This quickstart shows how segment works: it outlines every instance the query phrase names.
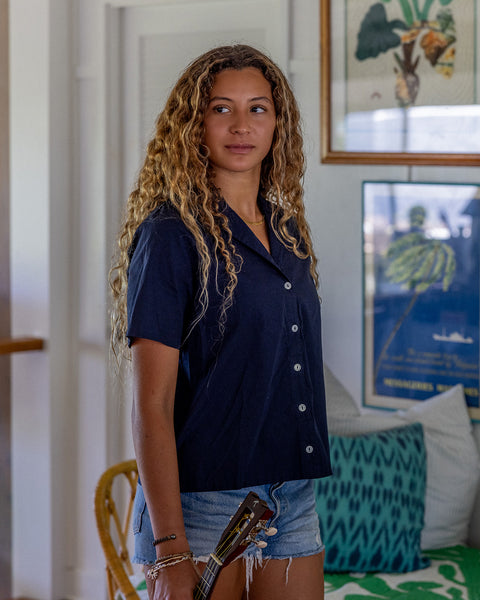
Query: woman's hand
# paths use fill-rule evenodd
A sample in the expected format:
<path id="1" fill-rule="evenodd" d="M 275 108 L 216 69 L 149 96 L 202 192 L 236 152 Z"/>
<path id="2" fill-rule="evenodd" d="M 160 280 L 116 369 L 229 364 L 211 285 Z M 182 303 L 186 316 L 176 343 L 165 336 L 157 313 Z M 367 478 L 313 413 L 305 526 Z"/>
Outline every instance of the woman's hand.
<path id="1" fill-rule="evenodd" d="M 194 589 L 200 579 L 200 573 L 192 560 L 187 560 L 175 565 L 167 567 L 158 571 L 158 576 L 156 580 L 152 580 L 147 574 L 146 578 L 147 588 L 149 600 L 192 600 Z"/>

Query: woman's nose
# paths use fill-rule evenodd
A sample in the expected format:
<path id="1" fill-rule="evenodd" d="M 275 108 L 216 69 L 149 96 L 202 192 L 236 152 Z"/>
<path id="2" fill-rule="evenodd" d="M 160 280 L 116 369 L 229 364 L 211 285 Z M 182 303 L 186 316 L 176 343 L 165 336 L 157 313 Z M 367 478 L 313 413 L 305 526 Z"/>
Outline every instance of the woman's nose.
<path id="1" fill-rule="evenodd" d="M 236 115 L 236 117 L 231 125 L 231 130 L 233 133 L 244 134 L 249 133 L 250 129 L 248 118 L 246 115 Z"/>

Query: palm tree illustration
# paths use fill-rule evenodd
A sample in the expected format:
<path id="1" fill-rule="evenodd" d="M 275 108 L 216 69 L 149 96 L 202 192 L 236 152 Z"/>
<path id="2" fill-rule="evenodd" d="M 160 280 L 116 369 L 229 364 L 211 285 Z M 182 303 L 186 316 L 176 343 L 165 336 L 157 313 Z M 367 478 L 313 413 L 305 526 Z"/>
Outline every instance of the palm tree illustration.
<path id="1" fill-rule="evenodd" d="M 413 207 L 409 213 L 413 231 L 392 242 L 387 250 L 386 257 L 390 262 L 385 275 L 391 282 L 400 284 L 403 288 L 413 293 L 407 306 L 396 322 L 386 341 L 383 346 L 375 365 L 374 376 L 374 386 L 376 391 L 377 378 L 380 367 L 386 356 L 389 347 L 403 323 L 421 294 L 428 290 L 433 284 L 441 282 L 443 292 L 447 291 L 452 281 L 456 268 L 455 252 L 448 244 L 442 241 L 427 238 L 423 231 L 419 231 L 424 220 L 425 214 L 423 207 Z"/>

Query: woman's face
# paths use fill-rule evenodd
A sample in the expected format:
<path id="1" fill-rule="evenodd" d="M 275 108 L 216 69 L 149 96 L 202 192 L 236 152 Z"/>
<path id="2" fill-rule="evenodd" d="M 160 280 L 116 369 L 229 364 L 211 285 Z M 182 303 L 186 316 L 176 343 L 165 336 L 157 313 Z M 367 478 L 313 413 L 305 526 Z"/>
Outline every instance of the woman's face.
<path id="1" fill-rule="evenodd" d="M 204 121 L 205 136 L 203 141 L 209 150 L 209 160 L 217 177 L 239 173 L 249 173 L 259 177 L 262 161 L 268 153 L 271 147 L 276 124 L 276 114 L 270 84 L 257 68 L 248 67 L 240 70 L 229 69 L 221 72 L 216 76 L 212 87 Z"/>

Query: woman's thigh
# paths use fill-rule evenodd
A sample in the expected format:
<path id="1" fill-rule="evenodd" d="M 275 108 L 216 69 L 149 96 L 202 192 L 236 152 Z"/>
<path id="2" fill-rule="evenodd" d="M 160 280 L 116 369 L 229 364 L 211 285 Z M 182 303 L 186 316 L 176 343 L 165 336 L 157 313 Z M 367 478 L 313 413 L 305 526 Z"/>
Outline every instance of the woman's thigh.
<path id="1" fill-rule="evenodd" d="M 263 565 L 258 567 L 254 571 L 252 581 L 249 587 L 248 600 L 324 600 L 324 582 L 323 573 L 324 551 L 319 554 L 291 559 L 273 559 L 265 561 Z"/>

